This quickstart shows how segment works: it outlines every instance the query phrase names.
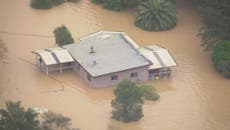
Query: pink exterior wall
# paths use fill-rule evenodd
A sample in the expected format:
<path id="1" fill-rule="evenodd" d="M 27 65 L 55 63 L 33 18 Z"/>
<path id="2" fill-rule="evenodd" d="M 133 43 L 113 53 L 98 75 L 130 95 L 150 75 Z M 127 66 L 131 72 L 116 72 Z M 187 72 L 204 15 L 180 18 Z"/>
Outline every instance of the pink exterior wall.
<path id="1" fill-rule="evenodd" d="M 125 79 L 128 79 L 139 83 L 147 81 L 149 77 L 148 76 L 148 66 L 142 67 L 137 68 L 120 72 L 106 75 L 93 78 L 91 76 L 91 80 L 90 82 L 87 78 L 87 73 L 81 66 L 78 72 L 77 67 L 77 65 L 75 65 L 74 69 L 82 78 L 88 85 L 95 88 L 99 88 L 111 86 L 117 85 L 120 82 Z M 111 76 L 113 75 L 117 75 L 118 77 L 118 79 L 116 80 L 111 80 Z M 134 73 L 137 72 L 138 76 L 136 77 L 130 77 L 131 73 Z"/>

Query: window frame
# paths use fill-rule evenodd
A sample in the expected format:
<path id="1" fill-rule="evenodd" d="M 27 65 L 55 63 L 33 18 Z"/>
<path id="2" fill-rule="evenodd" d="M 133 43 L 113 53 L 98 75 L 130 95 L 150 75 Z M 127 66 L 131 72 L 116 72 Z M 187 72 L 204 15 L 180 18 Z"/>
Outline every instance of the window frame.
<path id="1" fill-rule="evenodd" d="M 118 75 L 113 75 L 109 78 L 113 81 L 118 79 Z"/>
<path id="2" fill-rule="evenodd" d="M 138 73 L 136 72 L 132 72 L 131 74 L 130 72 L 130 77 L 133 78 L 138 77 Z"/>

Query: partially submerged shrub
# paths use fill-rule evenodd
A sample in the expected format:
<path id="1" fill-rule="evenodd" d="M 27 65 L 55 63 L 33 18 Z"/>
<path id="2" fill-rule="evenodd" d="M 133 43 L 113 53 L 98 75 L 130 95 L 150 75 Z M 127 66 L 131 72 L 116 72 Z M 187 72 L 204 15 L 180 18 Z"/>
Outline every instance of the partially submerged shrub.
<path id="1" fill-rule="evenodd" d="M 51 0 L 52 4 L 56 6 L 61 4 L 65 2 L 65 0 Z"/>
<path id="2" fill-rule="evenodd" d="M 30 4 L 32 8 L 37 9 L 48 9 L 52 8 L 53 4 L 52 4 L 51 0 L 31 0 L 31 3 Z"/>
<path id="3" fill-rule="evenodd" d="M 104 8 L 118 11 L 124 8 L 123 1 L 124 0 L 106 0 L 105 2 L 104 0 L 103 6 Z"/>
<path id="4" fill-rule="evenodd" d="M 40 130 L 39 127 L 39 125 L 38 114 L 34 112 L 31 108 L 25 109 L 25 108 L 21 106 L 21 102 L 18 101 L 18 102 L 7 101 L 5 104 L 6 104 L 6 108 L 4 109 L 0 108 L 0 129 L 3 130 Z"/>
<path id="5" fill-rule="evenodd" d="M 53 112 L 50 111 L 48 112 L 43 113 L 42 118 L 43 119 L 42 124 L 41 122 L 42 127 L 47 128 L 51 130 L 58 129 L 65 129 L 63 128 L 68 129 L 70 127 L 71 123 L 71 119 L 68 117 L 66 117 L 60 114 L 57 114 Z"/>
<path id="6" fill-rule="evenodd" d="M 137 6 L 140 1 L 143 1 L 141 0 L 90 0 L 94 3 L 102 3 L 104 8 L 112 10 L 119 11 L 128 7 L 133 7 Z"/>
<path id="7" fill-rule="evenodd" d="M 95 4 L 103 3 L 105 1 L 103 0 L 91 0 L 92 3 L 97 3 Z"/>
<path id="8" fill-rule="evenodd" d="M 229 25 L 230 21 L 230 9 L 229 4 L 230 6 L 230 0 L 196 0 L 197 4 L 199 8 L 198 8 L 200 12 L 202 25 L 199 32 L 199 36 L 201 36 L 202 44 L 201 44 L 204 49 L 207 50 L 212 49 L 218 41 L 223 40 L 230 40 L 230 29 Z"/>
<path id="9" fill-rule="evenodd" d="M 54 30 L 55 38 L 55 40 L 59 47 L 60 46 L 61 46 L 73 43 L 74 41 L 74 39 L 73 39 L 71 34 L 67 28 L 66 29 L 65 25 L 61 25 L 63 26 L 58 27 Z"/>
<path id="10" fill-rule="evenodd" d="M 77 2 L 80 0 L 31 0 L 31 3 L 30 4 L 32 8 L 37 9 L 49 9 L 53 7 L 53 6 L 57 6 L 66 2 Z"/>
<path id="11" fill-rule="evenodd" d="M 120 121 L 127 122 L 136 121 L 143 117 L 144 116 L 142 111 L 143 107 L 143 98 L 147 99 L 148 100 L 156 100 L 160 98 L 160 97 L 153 86 L 149 85 L 143 85 L 139 87 L 133 82 L 129 80 L 123 80 L 123 81 L 119 83 L 117 87 L 114 91 L 115 99 L 114 98 L 111 102 L 112 110 L 112 118 Z"/>
<path id="12" fill-rule="evenodd" d="M 123 81 L 119 83 L 117 87 L 114 91 L 115 99 L 113 99 L 111 103 L 112 109 L 112 118 L 118 120 L 125 122 L 137 121 L 138 120 L 143 117 L 142 107 L 143 105 L 143 100 L 142 98 L 143 94 L 139 87 L 133 82 L 129 80 L 123 80 Z"/>
<path id="13" fill-rule="evenodd" d="M 212 61 L 214 66 L 216 70 L 226 77 L 229 78 L 230 78 L 230 41 L 221 41 L 223 42 L 219 42 L 216 46 L 214 46 L 212 54 Z"/>
<path id="14" fill-rule="evenodd" d="M 75 3 L 81 1 L 79 0 L 67 0 L 67 2 L 71 2 Z"/>
<path id="15" fill-rule="evenodd" d="M 160 97 L 158 93 L 157 93 L 155 88 L 153 86 L 149 85 L 143 85 L 141 86 L 140 87 L 140 88 L 142 91 L 145 99 L 148 100 L 158 100 Z"/>
<path id="16" fill-rule="evenodd" d="M 138 9 L 138 13 L 135 22 L 136 26 L 137 26 L 145 30 L 154 31 L 160 31 L 167 30 L 171 29 L 176 26 L 177 21 L 176 14 L 176 8 L 175 1 L 173 0 L 145 0 L 139 5 Z"/>

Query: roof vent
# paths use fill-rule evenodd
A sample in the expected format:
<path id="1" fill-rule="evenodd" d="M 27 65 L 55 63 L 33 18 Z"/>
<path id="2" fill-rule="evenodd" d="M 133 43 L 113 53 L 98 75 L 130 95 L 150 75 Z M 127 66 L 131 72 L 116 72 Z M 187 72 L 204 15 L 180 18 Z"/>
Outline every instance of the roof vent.
<path id="1" fill-rule="evenodd" d="M 93 60 L 93 65 L 96 65 L 97 64 L 96 60 Z"/>
<path id="2" fill-rule="evenodd" d="M 92 45 L 91 48 L 89 49 L 91 49 L 89 53 L 91 54 L 95 53 L 94 48 Z"/>

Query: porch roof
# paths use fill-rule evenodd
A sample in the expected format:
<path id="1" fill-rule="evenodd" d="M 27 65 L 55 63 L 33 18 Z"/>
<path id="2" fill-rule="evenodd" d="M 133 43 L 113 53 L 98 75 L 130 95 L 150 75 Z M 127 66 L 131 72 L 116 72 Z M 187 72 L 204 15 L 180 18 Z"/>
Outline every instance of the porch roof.
<path id="1" fill-rule="evenodd" d="M 69 50 L 67 50 L 63 48 L 57 47 L 58 48 L 45 49 L 41 50 L 33 51 L 32 52 L 39 55 L 42 59 L 46 65 L 51 65 L 58 64 L 62 63 L 73 62 L 74 60 L 68 51 Z"/>
<path id="2" fill-rule="evenodd" d="M 177 66 L 177 64 L 173 58 L 168 50 L 159 46 L 155 45 L 151 45 L 153 46 L 150 46 L 139 48 L 139 52 L 142 54 L 153 63 L 153 64 L 149 66 L 149 69 L 156 69 L 168 67 L 172 67 Z"/>
<path id="3" fill-rule="evenodd" d="M 56 56 L 56 57 L 60 63 L 74 62 L 73 61 L 75 60 L 73 58 L 68 51 L 68 50 L 65 49 L 60 47 L 55 48 L 47 49 L 49 51 L 55 54 L 53 55 Z"/>
<path id="4" fill-rule="evenodd" d="M 38 54 L 42 59 L 46 65 L 50 65 L 57 64 L 57 62 L 53 56 L 49 51 L 43 50 L 35 50 L 37 51 L 32 51 L 32 53 Z"/>

